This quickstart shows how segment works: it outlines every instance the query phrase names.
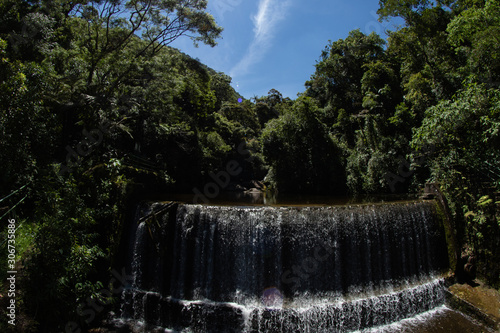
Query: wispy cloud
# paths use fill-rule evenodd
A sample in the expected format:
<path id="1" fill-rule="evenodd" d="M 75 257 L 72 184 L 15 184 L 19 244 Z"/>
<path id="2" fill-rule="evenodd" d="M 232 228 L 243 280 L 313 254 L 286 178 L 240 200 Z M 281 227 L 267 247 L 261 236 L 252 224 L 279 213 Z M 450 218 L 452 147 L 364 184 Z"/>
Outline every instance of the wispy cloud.
<path id="1" fill-rule="evenodd" d="M 260 61 L 268 50 L 272 45 L 272 41 L 274 37 L 278 23 L 284 19 L 291 0 L 260 0 L 258 6 L 258 11 L 256 15 L 251 18 L 254 24 L 254 36 L 252 41 L 248 48 L 246 55 L 231 69 L 230 76 L 234 77 L 245 74 L 247 73 L 252 65 Z"/>

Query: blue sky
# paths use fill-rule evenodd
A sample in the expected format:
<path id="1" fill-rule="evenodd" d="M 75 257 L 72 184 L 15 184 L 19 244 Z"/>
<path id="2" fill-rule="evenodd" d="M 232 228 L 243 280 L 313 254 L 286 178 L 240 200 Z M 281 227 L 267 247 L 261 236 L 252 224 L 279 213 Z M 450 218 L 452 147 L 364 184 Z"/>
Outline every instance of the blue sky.
<path id="1" fill-rule="evenodd" d="M 202 44 L 196 49 L 189 38 L 183 37 L 170 44 L 216 70 L 232 76 L 232 86 L 245 98 L 267 95 L 268 91 L 274 88 L 281 92 L 285 97 L 296 98 L 297 93 L 305 91 L 304 83 L 314 72 L 314 66 L 327 42 L 346 38 L 350 30 L 359 29 L 364 33 L 376 32 L 384 36 L 385 29 L 394 30 L 394 23 L 385 22 L 379 23 L 377 19 L 378 0 L 354 0 L 348 1 L 328 0 L 209 0 L 207 9 L 215 18 L 218 24 L 224 28 L 219 44 L 213 48 Z"/>

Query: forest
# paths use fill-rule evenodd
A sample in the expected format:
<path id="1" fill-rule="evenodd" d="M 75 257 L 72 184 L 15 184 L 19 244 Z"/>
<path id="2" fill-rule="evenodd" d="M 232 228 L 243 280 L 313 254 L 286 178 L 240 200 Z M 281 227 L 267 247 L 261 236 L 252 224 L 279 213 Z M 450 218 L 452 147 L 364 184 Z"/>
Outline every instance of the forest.
<path id="1" fill-rule="evenodd" d="M 334 195 L 399 194 L 419 193 L 426 182 L 436 183 L 448 201 L 459 248 L 476 256 L 479 276 L 495 288 L 500 288 L 500 7 L 499 0 L 380 0 L 378 14 L 381 21 L 397 17 L 405 21 L 399 29 L 388 32 L 388 38 L 353 30 L 343 39 L 325 42 L 309 80 L 295 99 L 285 98 L 274 88 L 267 95 L 244 99 L 231 86 L 231 78 L 168 45 L 180 36 L 215 47 L 222 29 L 206 11 L 207 0 L 5 0 L 0 3 L 0 170 L 1 294 L 7 294 L 8 221 L 16 220 L 17 318 L 17 329 L 24 332 L 61 332 L 70 321 L 89 329 L 100 321 L 84 322 L 79 304 L 91 298 L 108 311 L 96 311 L 101 320 L 117 301 L 117 295 L 104 295 L 98 291 L 107 287 L 117 260 L 124 226 L 138 201 L 155 197 L 168 198 L 168 193 L 192 193 L 193 188 L 201 188 L 233 160 L 242 168 L 230 181 L 242 187 L 256 181 L 262 183 L 265 191 L 294 194 Z M 1 299 L 0 331 L 7 331 L 5 298 Z"/>

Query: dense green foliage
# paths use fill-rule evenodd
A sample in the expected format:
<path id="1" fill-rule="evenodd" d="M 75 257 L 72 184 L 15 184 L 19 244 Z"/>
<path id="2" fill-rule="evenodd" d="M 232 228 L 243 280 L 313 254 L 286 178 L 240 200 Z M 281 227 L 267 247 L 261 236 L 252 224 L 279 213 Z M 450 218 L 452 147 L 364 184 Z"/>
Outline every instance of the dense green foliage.
<path id="1" fill-rule="evenodd" d="M 335 144 L 321 120 L 321 114 L 311 98 L 307 97 L 301 97 L 295 101 L 292 108 L 279 117 L 268 122 L 262 134 L 263 153 L 271 167 L 270 173 L 275 186 L 288 193 L 328 193 L 332 194 L 345 193 L 345 181 L 344 172 L 340 161 L 341 151 Z"/>
<path id="2" fill-rule="evenodd" d="M 6 235 L 6 217 L 14 217 L 19 225 L 17 261 L 23 272 L 19 298 L 23 330 L 46 332 L 61 331 L 70 319 L 83 327 L 96 326 L 107 311 L 98 311 L 96 320 L 87 320 L 77 305 L 93 299 L 110 308 L 114 297 L 98 292 L 108 283 L 124 230 L 123 226 L 137 199 L 171 192 L 192 192 L 196 186 L 201 189 L 232 161 L 236 161 L 243 171 L 230 180 L 235 186 L 263 180 L 268 189 L 282 193 L 337 194 L 378 194 L 418 192 L 426 181 L 439 183 L 450 204 L 459 243 L 477 256 L 479 272 L 489 283 L 500 283 L 500 224 L 498 194 L 500 190 L 500 5 L 498 1 L 466 0 L 431 1 L 380 0 L 380 18 L 402 17 L 406 24 L 387 38 L 354 30 L 344 39 L 327 43 L 304 90 L 294 101 L 272 89 L 268 95 L 245 100 L 231 88 L 231 78 L 168 46 L 169 41 L 188 34 L 196 41 L 214 46 L 221 30 L 205 10 L 207 2 L 182 0 L 126 1 L 5 0 L 0 5 L 0 185 L 2 240 Z M 0 259 L 3 268 L 6 248 L 3 243 Z"/>

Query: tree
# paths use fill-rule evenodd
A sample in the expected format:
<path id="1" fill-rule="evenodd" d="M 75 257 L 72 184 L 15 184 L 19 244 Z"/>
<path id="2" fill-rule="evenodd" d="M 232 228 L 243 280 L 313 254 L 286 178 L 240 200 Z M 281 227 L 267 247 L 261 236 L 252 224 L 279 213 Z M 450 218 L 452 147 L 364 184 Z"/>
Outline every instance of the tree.
<path id="1" fill-rule="evenodd" d="M 7 41 L 0 39 L 0 75 L 2 79 L 0 86 L 0 159 L 2 163 L 0 175 L 0 196 L 7 195 L 9 189 L 16 189 L 29 183 L 31 189 L 36 175 L 51 159 L 54 150 L 55 132 L 48 124 L 54 120 L 54 116 L 43 105 L 43 98 L 42 94 L 43 88 L 46 84 L 42 68 L 35 63 L 30 62 L 24 63 L 18 60 L 9 59 L 6 52 L 8 45 Z"/>
<path id="2" fill-rule="evenodd" d="M 331 109 L 330 122 L 331 126 L 336 119 L 342 109 L 348 116 L 360 113 L 363 109 L 363 94 L 361 90 L 362 80 L 366 69 L 366 65 L 376 61 L 382 59 L 384 52 L 383 47 L 385 43 L 379 36 L 374 33 L 367 36 L 358 30 L 355 30 L 350 32 L 348 37 L 344 40 L 339 40 L 335 42 L 331 42 L 322 52 L 320 60 L 316 65 L 316 71 L 306 83 L 306 95 L 314 98 L 319 101 L 319 106 Z"/>
<path id="3" fill-rule="evenodd" d="M 453 16 L 453 12 L 448 11 L 440 6 L 425 8 L 405 27 L 390 34 L 388 52 L 391 56 L 399 59 L 401 67 L 401 78 L 406 100 L 415 113 L 421 117 L 425 109 L 440 100 L 450 98 L 461 85 L 463 78 L 457 70 L 460 65 L 460 61 L 447 40 L 446 28 Z"/>
<path id="4" fill-rule="evenodd" d="M 486 85 L 471 82 L 451 100 L 443 101 L 427 110 L 422 126 L 415 130 L 412 142 L 413 147 L 418 151 L 425 145 L 435 145 L 435 152 L 429 160 L 432 181 L 439 182 L 450 203 L 451 210 L 454 215 L 460 246 L 467 244 L 476 254 L 478 261 L 478 270 L 491 284 L 498 284 L 500 252 L 500 219 L 493 199 L 493 193 L 500 190 L 500 117 L 500 92 L 496 89 L 488 89 Z"/>
<path id="5" fill-rule="evenodd" d="M 334 143 L 325 126 L 320 120 L 320 113 L 313 99 L 306 97 L 299 97 L 291 108 L 278 118 L 270 120 L 266 125 L 261 138 L 263 146 L 263 152 L 266 162 L 271 166 L 270 181 L 274 182 L 279 191 L 290 193 L 307 193 L 340 194 L 345 193 L 345 177 L 341 163 L 341 151 Z"/>
<path id="6" fill-rule="evenodd" d="M 212 90 L 214 91 L 217 102 L 215 106 L 216 110 L 220 109 L 223 103 L 223 102 L 227 102 L 236 103 L 239 97 L 230 84 L 232 80 L 229 76 L 221 72 L 214 72 L 212 73 L 210 85 Z"/>
<path id="7" fill-rule="evenodd" d="M 41 0 L 21 5 L 13 1 L 1 7 L 2 19 L 2 32 L 7 40 L 19 41 L 8 51 L 18 57 L 33 59 L 45 63 L 46 77 L 52 88 L 45 92 L 48 105 L 68 121 L 64 125 L 64 131 L 71 133 L 74 129 L 66 130 L 79 120 L 87 127 L 94 127 L 107 116 L 98 110 L 110 110 L 113 106 L 113 99 L 124 99 L 118 92 L 121 85 L 135 76 L 144 74 L 141 67 L 144 62 L 157 56 L 163 48 L 179 37 L 184 36 L 190 37 L 196 45 L 201 42 L 214 47 L 222 29 L 215 22 L 213 17 L 206 12 L 207 0 L 135 0 L 75 1 L 47 1 Z M 13 32 L 11 27 L 4 27 L 5 22 L 16 22 Z"/>
<path id="8" fill-rule="evenodd" d="M 281 113 L 283 108 L 288 108 L 289 99 L 283 99 L 282 95 L 279 91 L 275 89 L 271 89 L 266 96 L 259 97 L 255 97 L 255 108 L 261 127 L 264 128 L 266 123 L 270 120 L 278 117 Z"/>
<path id="9" fill-rule="evenodd" d="M 466 1 L 458 0 L 439 0 L 435 1 L 423 0 L 379 0 L 379 9 L 377 12 L 379 15 L 379 20 L 387 19 L 390 17 L 399 17 L 403 18 L 408 26 L 412 26 L 419 22 L 421 17 L 428 9 L 435 8 L 441 8 L 445 7 L 448 9 L 456 9 L 460 6 L 462 6 L 467 2 L 475 1 L 465 0 Z"/>
<path id="10" fill-rule="evenodd" d="M 500 57 L 500 6 L 498 2 L 489 0 L 483 7 L 478 5 L 464 10 L 451 21 L 447 28 L 448 36 L 448 41 L 454 48 L 457 55 L 463 59 L 463 66 L 460 70 L 464 75 L 471 74 L 475 76 L 478 81 L 497 87 L 500 85 L 500 64 L 498 60 Z"/>
<path id="11" fill-rule="evenodd" d="M 114 89 L 132 69 L 135 59 L 143 55 L 154 56 L 166 45 L 183 35 L 188 35 L 195 44 L 202 42 L 214 47 L 222 29 L 217 26 L 212 16 L 204 11 L 207 5 L 207 1 L 201 0 L 179 0 L 175 1 L 159 0 L 145 0 L 115 1 L 107 0 L 105 1 L 90 1 L 84 4 L 78 5 L 73 9 L 74 16 L 79 19 L 76 24 L 80 26 L 79 32 L 83 33 L 80 42 L 85 49 L 87 57 L 87 85 L 92 85 L 101 66 L 110 60 L 121 56 L 123 51 L 134 41 L 137 35 L 141 35 L 143 41 L 147 41 L 129 56 L 130 64 L 121 71 L 117 73 L 109 85 L 109 89 Z M 105 74 L 103 79 L 108 79 Z"/>
<path id="12" fill-rule="evenodd" d="M 152 191 L 170 184 L 169 172 L 179 180 L 193 181 L 200 172 L 199 158 L 202 151 L 197 127 L 207 115 L 214 112 L 215 94 L 210 85 L 211 76 L 205 65 L 166 46 L 180 36 L 190 36 L 195 43 L 203 42 L 213 47 L 222 30 L 205 10 L 208 2 L 199 0 L 91 1 L 44 0 L 36 1 L 7 0 L 0 2 L 0 158 L 3 162 L 0 180 L 0 198 L 18 187 L 30 193 L 18 208 L 35 235 L 27 237 L 19 229 L 18 238 L 20 242 L 31 239 L 24 261 L 22 309 L 38 323 L 37 331 L 44 332 L 62 331 L 68 319 L 78 319 L 78 303 L 103 296 L 95 292 L 104 286 L 98 281 L 108 281 L 107 273 L 119 242 L 127 202 L 140 184 Z M 68 151 L 77 151 L 81 142 L 93 148 L 73 165 L 71 172 L 62 175 L 58 172 Z M 102 121 L 112 122 L 113 129 L 100 137 L 97 144 L 90 144 L 81 131 L 93 132 Z M 51 311 L 48 303 L 61 304 L 57 311 Z M 209 141 L 216 144 L 218 137 L 212 136 Z"/>

